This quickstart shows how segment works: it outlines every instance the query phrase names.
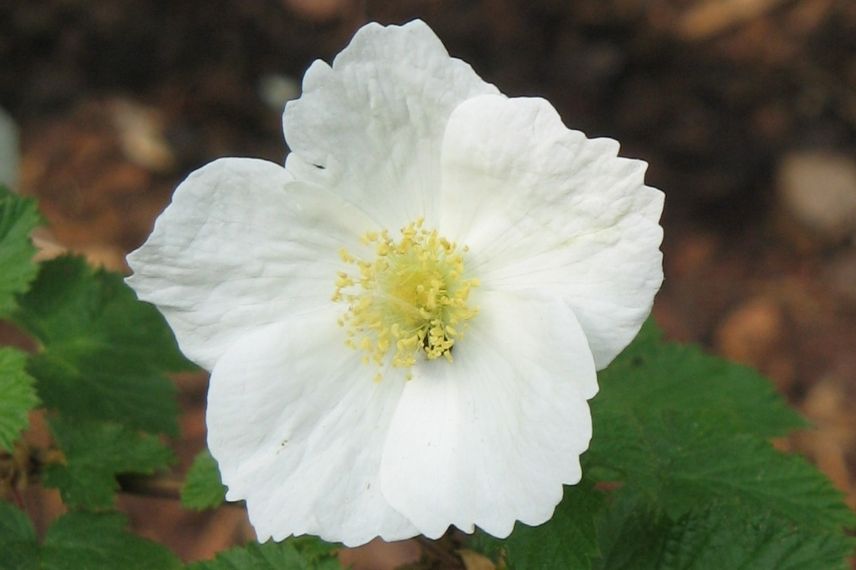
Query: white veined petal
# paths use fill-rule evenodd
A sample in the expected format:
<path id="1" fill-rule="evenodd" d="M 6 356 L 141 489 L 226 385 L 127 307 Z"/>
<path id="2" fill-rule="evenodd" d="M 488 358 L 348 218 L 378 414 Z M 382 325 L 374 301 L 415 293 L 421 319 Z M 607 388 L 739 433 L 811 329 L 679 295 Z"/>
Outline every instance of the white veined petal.
<path id="1" fill-rule="evenodd" d="M 424 22 L 417 20 L 401 26 L 383 26 L 373 23 L 363 26 L 330 66 L 319 60 L 308 69 L 304 78 L 302 97 L 287 104 L 283 119 L 286 140 L 292 152 L 288 157 L 286 167 L 298 178 L 331 188 L 352 203 L 363 205 L 381 225 L 393 231 L 421 216 L 432 222 L 439 183 L 440 151 L 444 128 L 451 112 L 460 102 L 474 95 L 497 92 L 496 88 L 480 79 L 467 63 L 449 56 L 441 42 Z"/>
<path id="2" fill-rule="evenodd" d="M 219 465 L 229 500 L 246 500 L 249 516 L 260 541 L 308 533 L 353 547 L 379 536 L 391 541 L 414 536 L 418 531 L 387 504 L 380 492 L 379 477 L 380 458 L 390 421 L 402 389 L 402 378 L 373 382 L 374 369 L 360 363 L 360 354 L 344 346 L 344 334 L 336 322 L 337 312 L 329 308 L 291 318 L 243 337 L 219 360 L 212 373 L 207 409 L 208 445 Z"/>
<path id="3" fill-rule="evenodd" d="M 333 194 L 295 182 L 282 166 L 256 159 L 220 159 L 191 174 L 177 189 L 171 203 L 157 221 L 148 242 L 127 257 L 134 274 L 127 280 L 141 299 L 155 304 L 166 317 L 185 356 L 209 370 L 230 345 L 249 331 L 270 323 L 278 322 L 294 312 L 310 310 L 329 301 L 340 264 L 338 253 L 342 246 L 352 247 L 361 232 L 373 227 L 369 219 Z"/>
<path id="4" fill-rule="evenodd" d="M 594 362 L 583 333 L 568 306 L 558 299 L 547 300 L 494 292 L 479 295 L 480 313 L 453 352 L 454 363 L 439 360 L 418 363 L 412 380 L 407 383 L 394 416 L 383 456 L 381 475 L 384 496 L 424 534 L 433 539 L 443 534 L 450 523 L 470 533 L 475 525 L 500 538 L 509 535 L 516 519 L 533 526 L 548 521 L 562 496 L 562 484 L 576 484 L 581 476 L 579 456 L 588 446 L 591 435 L 591 421 L 587 401 L 597 390 Z"/>
<path id="5" fill-rule="evenodd" d="M 609 139 L 588 139 L 580 132 L 566 129 L 555 109 L 544 99 L 508 98 L 490 95 L 473 98 L 461 104 L 451 115 L 444 142 L 442 166 L 441 232 L 471 247 L 467 268 L 481 279 L 484 288 L 509 291 L 536 290 L 562 296 L 571 305 L 587 337 L 599 369 L 605 367 L 635 336 L 651 309 L 654 296 L 662 281 L 661 228 L 658 223 L 663 204 L 663 192 L 644 185 L 645 162 L 617 157 L 618 143 Z"/>

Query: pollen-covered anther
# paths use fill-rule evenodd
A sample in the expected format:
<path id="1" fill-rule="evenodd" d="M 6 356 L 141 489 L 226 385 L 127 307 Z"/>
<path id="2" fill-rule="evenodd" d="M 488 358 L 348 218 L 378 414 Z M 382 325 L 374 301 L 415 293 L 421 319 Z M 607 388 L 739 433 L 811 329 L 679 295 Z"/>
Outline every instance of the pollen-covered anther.
<path id="1" fill-rule="evenodd" d="M 344 249 L 340 250 L 340 259 L 352 270 L 339 272 L 336 277 L 333 301 L 347 303 L 348 309 L 337 322 L 347 330 L 347 345 L 365 353 L 362 361 L 382 367 L 387 364 L 401 368 L 412 367 L 421 356 L 430 359 L 444 358 L 452 362 L 452 348 L 461 339 L 469 321 L 479 310 L 468 305 L 470 291 L 479 284 L 477 279 L 465 277 L 464 260 L 456 244 L 439 235 L 437 231 L 424 228 L 424 222 L 421 218 L 400 229 L 400 239 L 394 240 L 388 231 L 368 232 L 362 236 L 363 243 L 374 247 L 375 258 L 372 262 L 357 258 Z"/>

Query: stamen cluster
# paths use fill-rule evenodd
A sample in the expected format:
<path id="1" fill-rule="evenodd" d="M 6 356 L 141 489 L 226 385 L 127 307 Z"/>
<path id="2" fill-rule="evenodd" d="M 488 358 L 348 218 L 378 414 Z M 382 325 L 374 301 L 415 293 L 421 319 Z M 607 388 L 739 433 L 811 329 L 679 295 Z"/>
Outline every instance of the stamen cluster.
<path id="1" fill-rule="evenodd" d="M 468 250 L 464 246 L 459 252 L 456 244 L 439 235 L 437 231 L 423 228 L 424 221 L 421 217 L 400 230 L 401 238 L 396 242 L 387 231 L 366 233 L 362 238 L 365 245 L 374 245 L 376 257 L 373 261 L 358 259 L 343 248 L 340 252 L 342 261 L 356 268 L 355 272 L 342 271 L 338 273 L 333 301 L 348 303 L 348 308 L 338 323 L 347 329 L 346 345 L 365 352 L 363 362 L 384 365 L 388 353 L 393 352 L 390 362 L 394 367 L 408 368 L 415 364 L 420 351 L 428 359 L 445 358 L 452 361 L 452 348 L 461 337 L 468 321 L 477 314 L 478 309 L 467 304 L 471 289 L 479 285 L 478 279 L 465 278 L 463 255 Z"/>

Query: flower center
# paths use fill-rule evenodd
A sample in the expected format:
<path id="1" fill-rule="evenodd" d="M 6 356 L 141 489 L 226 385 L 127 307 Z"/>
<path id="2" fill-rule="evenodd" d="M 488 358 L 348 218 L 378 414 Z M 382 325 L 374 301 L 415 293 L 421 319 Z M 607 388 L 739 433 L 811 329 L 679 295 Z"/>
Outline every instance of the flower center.
<path id="1" fill-rule="evenodd" d="M 479 310 L 467 304 L 470 291 L 479 284 L 477 279 L 465 278 L 463 254 L 468 248 L 457 249 L 456 244 L 439 235 L 437 231 L 425 229 L 421 218 L 401 229 L 401 237 L 397 242 L 386 232 L 368 232 L 362 237 L 365 244 L 374 246 L 376 255 L 373 261 L 358 259 L 343 248 L 340 252 L 341 259 L 355 269 L 338 273 L 333 301 L 348 303 L 347 310 L 338 323 L 347 329 L 346 345 L 365 352 L 363 362 L 382 365 L 391 351 L 392 366 L 407 368 L 415 364 L 420 351 L 428 359 L 445 358 L 452 361 L 452 348 L 461 337 L 468 322 Z"/>

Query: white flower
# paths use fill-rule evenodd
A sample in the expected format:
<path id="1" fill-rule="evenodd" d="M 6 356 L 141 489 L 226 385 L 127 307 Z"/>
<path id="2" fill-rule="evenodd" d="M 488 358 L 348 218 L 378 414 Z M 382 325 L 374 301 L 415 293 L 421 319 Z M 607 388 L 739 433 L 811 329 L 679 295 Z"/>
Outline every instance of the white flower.
<path id="1" fill-rule="evenodd" d="M 449 57 L 440 41 L 422 21 L 399 26 L 366 25 L 330 66 L 316 61 L 305 74 L 302 98 L 287 105 L 284 115 L 285 136 L 291 151 L 284 167 L 260 160 L 228 158 L 207 165 L 182 182 L 147 242 L 128 258 L 135 274 L 128 280 L 141 298 L 157 305 L 171 325 L 186 356 L 212 372 L 207 415 L 208 441 L 232 500 L 244 500 L 260 541 L 307 533 L 354 546 L 380 536 L 390 541 L 421 534 L 438 538 L 451 524 L 470 533 L 476 525 L 495 536 L 506 537 L 517 520 L 533 526 L 549 519 L 566 485 L 580 481 L 580 457 L 592 436 L 588 400 L 597 393 L 596 370 L 605 367 L 638 332 L 662 280 L 660 245 L 662 193 L 643 184 L 646 163 L 617 157 L 618 143 L 566 129 L 553 107 L 543 99 L 504 97 L 463 62 Z"/>

